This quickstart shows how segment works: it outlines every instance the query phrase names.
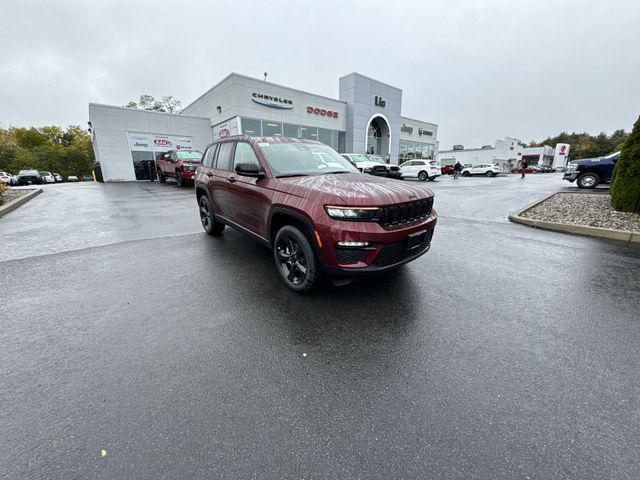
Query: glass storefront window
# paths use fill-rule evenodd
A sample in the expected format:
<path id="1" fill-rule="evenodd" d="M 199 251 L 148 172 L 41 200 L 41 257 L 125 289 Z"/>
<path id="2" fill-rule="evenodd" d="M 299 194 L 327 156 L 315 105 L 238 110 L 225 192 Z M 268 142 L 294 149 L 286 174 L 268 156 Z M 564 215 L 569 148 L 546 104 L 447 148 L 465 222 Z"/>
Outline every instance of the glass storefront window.
<path id="1" fill-rule="evenodd" d="M 300 138 L 315 140 L 319 139 L 318 138 L 318 135 L 317 128 L 314 127 L 302 126 L 300 128 Z"/>
<path id="2" fill-rule="evenodd" d="M 262 120 L 262 136 L 266 137 L 271 136 L 282 136 L 282 125 L 280 122 L 268 121 Z"/>
<path id="3" fill-rule="evenodd" d="M 286 137 L 299 138 L 299 126 L 297 125 L 285 123 L 283 125 L 283 135 Z"/>
<path id="4" fill-rule="evenodd" d="M 241 121 L 242 129 L 242 133 L 251 136 L 262 136 L 261 126 L 261 122 L 258 120 L 247 118 L 242 118 Z"/>
<path id="5" fill-rule="evenodd" d="M 332 130 L 320 128 L 318 128 L 318 137 L 317 139 L 321 142 L 329 146 L 332 146 Z"/>
<path id="6" fill-rule="evenodd" d="M 400 163 L 412 159 L 425 159 L 430 160 L 434 158 L 434 145 L 425 143 L 416 142 L 412 142 L 404 140 L 399 140 L 399 152 L 398 157 Z"/>

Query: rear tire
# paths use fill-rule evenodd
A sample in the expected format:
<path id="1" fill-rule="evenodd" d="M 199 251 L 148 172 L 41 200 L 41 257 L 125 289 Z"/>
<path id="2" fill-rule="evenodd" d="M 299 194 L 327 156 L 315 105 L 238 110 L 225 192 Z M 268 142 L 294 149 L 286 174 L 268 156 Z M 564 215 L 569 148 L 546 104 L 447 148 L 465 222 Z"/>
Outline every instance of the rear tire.
<path id="1" fill-rule="evenodd" d="M 206 195 L 203 194 L 198 202 L 201 222 L 203 228 L 207 234 L 215 236 L 220 235 L 225 228 L 224 224 L 219 222 L 215 219 L 213 209 L 211 203 Z"/>
<path id="2" fill-rule="evenodd" d="M 420 171 L 418 174 L 418 178 L 419 180 L 424 182 L 425 181 L 428 179 L 428 175 L 426 171 Z"/>
<path id="3" fill-rule="evenodd" d="M 577 180 L 577 184 L 579 188 L 587 189 L 591 189 L 596 187 L 600 183 L 601 179 L 597 174 L 593 173 L 586 173 L 580 176 L 579 176 Z"/>
<path id="4" fill-rule="evenodd" d="M 273 250 L 276 267 L 284 283 L 292 290 L 298 293 L 305 293 L 312 289 L 319 279 L 320 274 L 319 265 L 308 238 L 297 227 L 290 225 L 284 225 L 277 233 L 274 242 Z"/>

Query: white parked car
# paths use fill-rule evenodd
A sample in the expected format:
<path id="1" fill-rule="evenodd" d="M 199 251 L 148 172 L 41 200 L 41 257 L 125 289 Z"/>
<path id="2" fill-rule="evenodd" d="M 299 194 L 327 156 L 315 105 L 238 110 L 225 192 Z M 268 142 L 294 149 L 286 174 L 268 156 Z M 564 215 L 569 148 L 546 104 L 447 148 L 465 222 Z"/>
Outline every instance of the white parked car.
<path id="1" fill-rule="evenodd" d="M 401 178 L 417 178 L 422 181 L 428 180 L 433 181 L 437 177 L 442 175 L 441 168 L 435 160 L 410 160 L 403 163 L 400 167 L 400 172 Z"/>
<path id="2" fill-rule="evenodd" d="M 340 154 L 362 172 L 365 173 L 378 176 L 386 176 L 397 177 L 399 174 L 399 166 L 386 164 L 381 156 L 350 153 Z"/>
<path id="3" fill-rule="evenodd" d="M 483 175 L 493 177 L 501 173 L 501 169 L 498 165 L 492 164 L 479 164 L 464 168 L 461 173 L 464 176 L 479 175 Z"/>
<path id="4" fill-rule="evenodd" d="M 6 172 L 2 171 L 0 171 L 0 184 L 12 184 L 12 175 Z"/>
<path id="5" fill-rule="evenodd" d="M 55 183 L 55 179 L 53 175 L 49 172 L 45 171 L 39 172 L 39 174 L 42 179 L 42 183 Z"/>

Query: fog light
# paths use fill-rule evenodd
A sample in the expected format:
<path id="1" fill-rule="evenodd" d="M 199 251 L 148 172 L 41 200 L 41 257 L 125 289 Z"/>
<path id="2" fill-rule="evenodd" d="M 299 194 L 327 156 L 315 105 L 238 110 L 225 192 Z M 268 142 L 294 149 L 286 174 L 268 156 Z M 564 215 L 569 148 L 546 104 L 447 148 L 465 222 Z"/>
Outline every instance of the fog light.
<path id="1" fill-rule="evenodd" d="M 369 242 L 361 241 L 341 241 L 336 244 L 340 247 L 367 247 L 369 244 Z"/>

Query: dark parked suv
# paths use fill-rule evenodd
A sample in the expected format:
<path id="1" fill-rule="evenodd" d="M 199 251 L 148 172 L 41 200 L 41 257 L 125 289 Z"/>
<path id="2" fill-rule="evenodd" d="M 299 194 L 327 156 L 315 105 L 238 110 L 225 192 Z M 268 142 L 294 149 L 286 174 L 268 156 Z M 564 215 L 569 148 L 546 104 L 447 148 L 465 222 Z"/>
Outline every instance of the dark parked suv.
<path id="1" fill-rule="evenodd" d="M 276 267 L 287 286 L 298 292 L 308 291 L 317 281 L 322 270 L 335 278 L 385 271 L 415 259 L 428 251 L 437 219 L 433 206 L 433 193 L 429 190 L 388 179 L 362 174 L 345 159 L 329 147 L 316 141 L 277 137 L 264 138 L 237 136 L 225 138 L 208 146 L 196 176 L 196 193 L 202 225 L 207 233 L 218 236 L 228 225 L 257 239 L 273 250 Z"/>

